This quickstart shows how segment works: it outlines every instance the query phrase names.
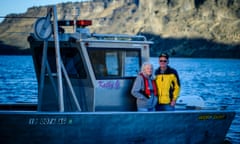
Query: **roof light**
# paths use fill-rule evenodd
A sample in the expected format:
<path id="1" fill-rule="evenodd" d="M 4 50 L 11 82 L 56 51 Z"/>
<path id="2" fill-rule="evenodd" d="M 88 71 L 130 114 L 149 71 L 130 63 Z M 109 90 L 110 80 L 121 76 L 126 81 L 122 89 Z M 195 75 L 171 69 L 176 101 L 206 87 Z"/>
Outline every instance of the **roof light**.
<path id="1" fill-rule="evenodd" d="M 76 22 L 76 26 L 79 27 L 85 27 L 91 25 L 92 25 L 92 21 L 90 20 L 77 20 Z M 73 26 L 74 25 L 74 21 L 72 20 L 60 20 L 62 21 L 58 21 L 58 25 L 61 26 Z"/>
<path id="2" fill-rule="evenodd" d="M 77 22 L 76 20 L 76 25 L 79 26 L 83 27 L 87 26 L 92 25 L 92 21 L 90 20 L 78 20 Z"/>
<path id="3" fill-rule="evenodd" d="M 61 26 L 73 26 L 74 22 L 73 20 L 60 20 L 62 21 L 58 21 L 58 25 Z"/>

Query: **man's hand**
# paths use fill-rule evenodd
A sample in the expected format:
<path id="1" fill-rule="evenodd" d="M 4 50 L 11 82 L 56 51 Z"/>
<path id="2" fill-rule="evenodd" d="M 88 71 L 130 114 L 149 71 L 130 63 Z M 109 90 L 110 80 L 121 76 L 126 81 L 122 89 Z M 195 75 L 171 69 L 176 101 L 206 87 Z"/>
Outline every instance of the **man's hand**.
<path id="1" fill-rule="evenodd" d="M 175 106 L 176 102 L 175 100 L 172 100 L 170 104 L 171 106 Z"/>

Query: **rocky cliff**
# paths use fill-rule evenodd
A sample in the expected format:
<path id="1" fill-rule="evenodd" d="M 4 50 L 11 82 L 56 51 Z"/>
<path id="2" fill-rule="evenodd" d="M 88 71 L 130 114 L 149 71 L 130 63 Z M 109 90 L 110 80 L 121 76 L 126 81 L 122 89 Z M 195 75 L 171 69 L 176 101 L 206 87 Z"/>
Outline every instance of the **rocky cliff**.
<path id="1" fill-rule="evenodd" d="M 79 19 L 93 19 L 93 26 L 90 27 L 91 32 L 102 33 L 113 33 L 136 34 L 144 35 L 150 40 L 154 42 L 151 51 L 151 56 L 157 56 L 160 52 L 164 51 L 176 57 L 203 57 L 236 58 L 240 58 L 240 0 L 148 0 L 95 0 L 91 1 L 73 3 L 71 2 L 65 3 L 61 3 L 57 5 L 58 17 L 59 20 L 68 19 L 72 19 L 73 7 L 80 7 L 80 14 Z M 37 17 L 45 16 L 49 6 L 42 7 L 32 7 L 28 9 L 26 13 L 18 14 L 9 14 L 0 25 L 0 53 L 4 54 L 17 53 L 29 53 L 28 49 L 27 36 L 32 30 L 33 25 Z"/>

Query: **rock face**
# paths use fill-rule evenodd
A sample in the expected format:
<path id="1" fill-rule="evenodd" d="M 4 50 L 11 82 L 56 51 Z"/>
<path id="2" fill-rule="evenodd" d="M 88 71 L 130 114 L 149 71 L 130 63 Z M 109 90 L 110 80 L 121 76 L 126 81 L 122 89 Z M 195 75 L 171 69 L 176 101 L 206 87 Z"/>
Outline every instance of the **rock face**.
<path id="1" fill-rule="evenodd" d="M 136 34 L 144 35 L 150 40 L 154 42 L 151 49 L 151 56 L 158 56 L 161 51 L 167 52 L 171 55 L 178 57 L 197 57 L 240 58 L 240 0 L 148 0 L 95 0 L 83 2 L 73 3 L 72 2 L 57 4 L 58 18 L 59 20 L 68 19 L 73 19 L 72 14 L 75 6 L 81 9 L 79 19 L 93 19 L 93 26 L 89 27 L 91 32 L 100 33 L 113 33 Z M 26 13 L 20 14 L 14 14 L 8 15 L 0 25 L 0 53 L 4 54 L 3 52 L 8 48 L 19 47 L 18 51 L 23 50 L 28 52 L 27 36 L 33 31 L 32 28 L 37 17 L 42 17 L 46 15 L 47 9 L 49 6 L 43 7 L 32 7 L 28 9 Z"/>

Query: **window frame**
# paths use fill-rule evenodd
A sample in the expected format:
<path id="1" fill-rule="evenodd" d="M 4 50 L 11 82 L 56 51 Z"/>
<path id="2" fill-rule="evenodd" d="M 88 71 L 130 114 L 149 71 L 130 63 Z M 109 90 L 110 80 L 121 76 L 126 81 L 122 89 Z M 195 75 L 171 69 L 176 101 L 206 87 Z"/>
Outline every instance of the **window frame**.
<path id="1" fill-rule="evenodd" d="M 112 48 L 88 47 L 87 50 L 91 64 L 95 77 L 97 80 L 106 79 L 130 79 L 137 76 L 138 72 L 140 72 L 140 67 L 142 62 L 141 55 L 141 48 Z M 97 75 L 96 65 L 97 64 L 93 62 L 97 60 L 95 59 L 99 59 L 99 62 L 102 57 L 103 57 L 104 57 L 105 63 L 105 67 L 106 65 L 106 55 L 107 52 L 112 53 L 117 53 L 118 65 L 118 73 L 120 74 L 116 75 Z M 138 67 L 135 75 L 126 76 L 125 74 L 126 72 L 126 58 L 130 56 L 126 56 L 128 52 L 135 52 L 137 56 L 136 56 L 138 64 L 137 63 L 135 64 L 139 66 Z M 104 53 L 105 55 L 105 56 L 101 56 L 99 56 L 100 52 L 100 51 Z M 94 51 L 95 51 L 95 55 L 90 53 Z M 98 50 L 99 52 L 99 53 L 97 52 Z M 95 60 L 93 60 L 94 58 Z"/>

